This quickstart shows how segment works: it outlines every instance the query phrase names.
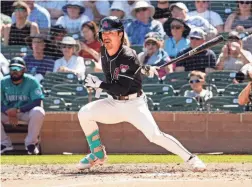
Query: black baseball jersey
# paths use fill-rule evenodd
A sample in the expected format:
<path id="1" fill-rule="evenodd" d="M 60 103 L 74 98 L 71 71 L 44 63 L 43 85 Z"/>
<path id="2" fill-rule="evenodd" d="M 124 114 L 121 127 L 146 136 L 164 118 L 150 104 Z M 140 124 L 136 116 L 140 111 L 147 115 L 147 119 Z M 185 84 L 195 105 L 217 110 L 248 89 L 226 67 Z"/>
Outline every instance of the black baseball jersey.
<path id="1" fill-rule="evenodd" d="M 122 45 L 116 54 L 112 56 L 109 56 L 104 46 L 101 47 L 101 56 L 102 68 L 105 75 L 106 81 L 101 83 L 100 88 L 101 88 L 107 92 L 108 94 L 116 96 L 126 96 L 130 94 L 139 93 L 142 88 L 142 80 L 140 68 L 140 63 L 134 50 L 126 46 Z"/>

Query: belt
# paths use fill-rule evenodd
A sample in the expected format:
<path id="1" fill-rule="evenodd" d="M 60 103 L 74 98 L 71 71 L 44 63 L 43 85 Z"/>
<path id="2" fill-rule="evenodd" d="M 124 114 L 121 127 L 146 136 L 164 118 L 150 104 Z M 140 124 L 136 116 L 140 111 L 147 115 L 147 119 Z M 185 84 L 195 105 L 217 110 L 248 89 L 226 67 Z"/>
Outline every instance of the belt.
<path id="1" fill-rule="evenodd" d="M 141 90 L 140 92 L 132 94 L 125 96 L 118 96 L 112 95 L 112 98 L 116 100 L 130 100 L 141 96 L 143 93 Z"/>

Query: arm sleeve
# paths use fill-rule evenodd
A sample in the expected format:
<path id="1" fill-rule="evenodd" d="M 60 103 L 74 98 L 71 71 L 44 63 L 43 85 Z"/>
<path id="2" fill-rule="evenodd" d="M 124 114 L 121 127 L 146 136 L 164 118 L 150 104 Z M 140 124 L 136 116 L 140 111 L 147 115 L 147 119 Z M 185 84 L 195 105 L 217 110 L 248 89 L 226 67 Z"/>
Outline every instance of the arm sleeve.
<path id="1" fill-rule="evenodd" d="M 58 60 L 56 60 L 54 65 L 53 72 L 57 72 L 57 71 L 60 66 L 60 64 Z"/>
<path id="2" fill-rule="evenodd" d="M 20 111 L 24 113 L 25 112 L 29 111 L 33 108 L 37 106 L 41 106 L 41 103 L 42 99 L 37 99 L 35 100 L 31 103 L 25 105 L 20 108 Z"/>

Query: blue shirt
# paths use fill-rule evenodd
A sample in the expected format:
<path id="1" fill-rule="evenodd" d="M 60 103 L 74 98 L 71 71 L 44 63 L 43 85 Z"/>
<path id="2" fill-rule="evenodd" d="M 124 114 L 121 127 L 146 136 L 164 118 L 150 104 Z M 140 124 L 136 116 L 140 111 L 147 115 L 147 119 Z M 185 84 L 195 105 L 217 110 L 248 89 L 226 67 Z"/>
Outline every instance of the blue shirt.
<path id="1" fill-rule="evenodd" d="M 150 20 L 148 24 L 144 24 L 144 23 L 138 20 L 136 20 L 128 24 L 126 28 L 126 32 L 130 41 L 131 45 L 143 45 L 144 43 L 145 35 L 150 32 L 158 32 L 163 38 L 165 35 L 165 33 L 162 25 L 161 22 L 151 19 Z"/>
<path id="2" fill-rule="evenodd" d="M 25 63 L 26 61 L 27 72 L 33 74 L 33 75 L 38 74 L 42 74 L 43 76 L 48 72 L 53 72 L 54 64 L 54 60 L 53 60 L 48 57 L 44 57 L 44 59 L 40 60 L 36 60 L 33 55 L 29 55 L 24 57 Z"/>
<path id="3" fill-rule="evenodd" d="M 39 5 L 35 3 L 34 5 L 34 9 L 33 9 L 28 17 L 28 20 L 32 22 L 36 22 L 38 25 L 40 30 L 41 29 L 47 29 L 51 27 L 51 23 L 50 16 L 49 12 L 44 8 Z M 16 22 L 16 18 L 14 14 L 12 14 L 12 23 L 14 23 Z"/>
<path id="4" fill-rule="evenodd" d="M 175 39 L 173 37 L 169 37 L 169 38 L 165 40 L 164 47 L 165 50 L 171 58 L 173 58 L 177 57 L 177 54 L 181 51 L 189 47 L 190 47 L 190 40 L 183 37 L 182 38 L 176 45 L 176 43 Z"/>

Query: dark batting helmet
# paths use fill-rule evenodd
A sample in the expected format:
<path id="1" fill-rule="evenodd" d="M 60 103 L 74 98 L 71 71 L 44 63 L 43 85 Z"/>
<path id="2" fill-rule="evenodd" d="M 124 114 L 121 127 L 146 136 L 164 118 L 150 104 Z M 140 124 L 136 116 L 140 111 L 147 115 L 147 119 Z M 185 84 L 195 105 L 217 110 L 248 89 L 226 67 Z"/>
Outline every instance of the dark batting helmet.
<path id="1" fill-rule="evenodd" d="M 123 24 L 119 18 L 115 16 L 109 16 L 104 18 L 100 21 L 99 36 L 99 38 L 102 42 L 102 32 L 111 31 L 119 31 L 124 32 L 124 28 Z"/>

